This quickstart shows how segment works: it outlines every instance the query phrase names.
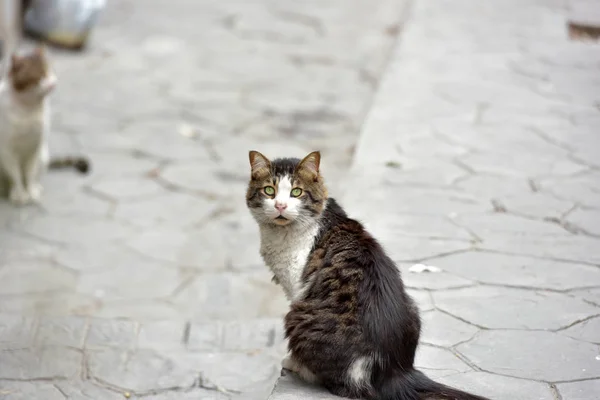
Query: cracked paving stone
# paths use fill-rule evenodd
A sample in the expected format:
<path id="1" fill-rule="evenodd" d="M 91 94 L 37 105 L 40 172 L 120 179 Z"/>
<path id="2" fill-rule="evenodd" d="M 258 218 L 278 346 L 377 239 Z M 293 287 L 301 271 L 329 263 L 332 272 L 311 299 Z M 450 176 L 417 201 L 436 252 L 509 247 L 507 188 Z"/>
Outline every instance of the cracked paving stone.
<path id="1" fill-rule="evenodd" d="M 451 347 L 461 342 L 471 339 L 479 330 L 475 327 L 450 316 L 439 311 L 435 310 L 421 314 L 422 324 L 421 342 L 429 344 L 444 347 Z"/>
<path id="2" fill-rule="evenodd" d="M 592 343 L 600 344 L 600 317 L 596 317 L 591 319 L 581 322 L 565 330 L 561 331 L 561 334 L 580 340 Z M 600 315 L 600 308 L 597 310 Z M 600 357 L 600 350 L 599 355 Z"/>
<path id="3" fill-rule="evenodd" d="M 101 301 L 126 299 L 130 300 L 164 298 L 170 296 L 186 279 L 186 274 L 173 268 L 167 268 L 150 262 L 141 264 L 137 268 L 131 269 L 110 266 L 103 270 L 87 271 L 80 276 L 76 287 L 78 293 L 97 297 Z"/>
<path id="4" fill-rule="evenodd" d="M 63 218 L 52 215 L 44 215 L 27 222 L 18 229 L 40 239 L 51 242 L 83 245 L 93 242 L 95 244 L 121 240 L 131 236 L 135 231 L 130 227 L 112 221 L 93 219 L 86 219 L 84 224 L 76 218 Z"/>
<path id="5" fill-rule="evenodd" d="M 104 301 L 97 307 L 88 312 L 97 317 L 110 319 L 119 318 L 135 318 L 142 321 L 168 320 L 166 319 L 179 320 L 192 317 L 192 313 L 184 314 L 184 311 L 164 300 L 158 299 L 141 299 L 137 300 L 127 299 L 125 300 L 110 300 Z"/>
<path id="6" fill-rule="evenodd" d="M 211 215 L 218 207 L 216 203 L 197 196 L 184 193 L 171 192 L 164 195 L 152 198 L 137 201 L 134 203 L 122 203 L 118 205 L 114 214 L 115 218 L 132 223 L 143 228 L 159 228 L 163 226 L 180 228 L 198 225 L 202 221 Z"/>
<path id="7" fill-rule="evenodd" d="M 315 400 L 347 400 L 347 398 L 332 395 L 328 390 L 320 386 L 308 384 L 296 375 L 292 373 L 288 373 L 278 379 L 272 393 L 268 398 L 270 400 L 280 399 L 285 400 L 292 400 L 300 398 Z"/>
<path id="8" fill-rule="evenodd" d="M 134 177 L 138 177 L 155 169 L 159 164 L 160 160 L 152 157 L 143 155 L 133 151 L 94 152 L 90 151 L 90 158 L 92 162 L 92 176 L 96 179 Z"/>
<path id="9" fill-rule="evenodd" d="M 433 273 L 431 272 L 416 273 L 410 271 L 410 265 L 402 265 L 400 268 L 405 285 L 410 288 L 434 290 L 443 289 L 460 288 L 474 285 L 475 282 L 457 275 L 443 271 Z"/>
<path id="10" fill-rule="evenodd" d="M 489 372 L 521 378 L 551 382 L 590 378 L 598 377 L 598 365 L 599 361 L 595 358 L 598 354 L 597 345 L 590 344 L 566 337 L 556 333 L 537 331 L 482 331 L 471 341 L 458 346 L 457 350 L 480 368 Z M 560 368 L 548 368 L 548 366 L 560 366 Z"/>
<path id="11" fill-rule="evenodd" d="M 47 315 L 51 316 L 80 315 L 87 314 L 99 308 L 95 299 L 85 296 L 70 292 L 47 292 L 17 296 L 2 296 L 0 299 L 0 313 L 17 314 L 30 316 Z"/>
<path id="12" fill-rule="evenodd" d="M 240 201 L 243 199 L 242 194 L 246 191 L 248 183 L 248 171 L 249 167 L 237 171 L 236 175 L 223 170 L 222 168 L 204 162 L 198 163 L 192 163 L 178 164 L 166 167 L 161 174 L 161 178 L 177 188 L 182 188 L 197 193 L 230 199 L 233 196 L 239 197 Z"/>
<path id="13" fill-rule="evenodd" d="M 278 318 L 270 319 L 257 319 L 249 321 L 233 321 L 224 323 L 223 328 L 223 340 L 222 345 L 224 350 L 230 351 L 253 350 L 275 347 L 283 342 L 285 334 L 282 320 Z"/>
<path id="14" fill-rule="evenodd" d="M 36 337 L 36 344 L 39 346 L 45 346 L 52 345 L 65 346 L 77 348 L 83 348 L 86 327 L 87 323 L 86 318 L 69 316 L 65 317 L 46 317 L 40 317 L 38 329 Z"/>
<path id="15" fill-rule="evenodd" d="M 92 245 L 80 246 L 70 246 L 62 248 L 58 250 L 55 258 L 59 264 L 78 272 L 82 275 L 104 271 L 108 269 L 121 269 L 126 270 L 132 266 L 138 266 L 142 265 L 152 267 L 161 265 L 159 262 L 147 259 L 134 251 L 126 247 L 121 243 L 114 243 L 101 246 Z"/>
<path id="16" fill-rule="evenodd" d="M 526 290 L 510 288 L 503 288 L 479 286 L 477 287 L 447 291 L 439 291 L 433 294 L 435 303 L 437 307 L 457 317 L 483 327 L 491 329 L 558 329 L 599 312 L 597 308 L 582 301 L 559 293 Z M 555 312 L 560 309 L 560 314 Z"/>
<path id="17" fill-rule="evenodd" d="M 503 376 L 484 372 L 475 371 L 441 377 L 439 381 L 444 384 L 476 394 L 482 395 L 495 400 L 554 400 L 555 398 L 548 384 Z M 564 399 L 573 400 L 569 397 Z"/>
<path id="18" fill-rule="evenodd" d="M 98 180 L 90 186 L 92 190 L 102 195 L 120 202 L 132 201 L 159 195 L 165 192 L 164 188 L 154 180 L 143 177 L 131 177 L 129 178 L 118 178 Z"/>
<path id="19" fill-rule="evenodd" d="M 564 400 L 587 400 L 595 398 L 600 392 L 600 379 L 596 379 L 594 380 L 590 380 L 578 382 L 561 383 L 556 386 L 558 390 Z"/>
<path id="20" fill-rule="evenodd" d="M 414 262 L 454 252 L 469 250 L 472 246 L 468 241 L 460 240 L 452 240 L 432 238 L 428 239 L 406 236 L 395 235 L 377 230 L 370 233 L 382 244 L 387 254 L 396 262 Z"/>
<path id="21" fill-rule="evenodd" d="M 0 261 L 1 263 L 23 260 L 41 259 L 50 257 L 55 254 L 58 246 L 47 243 L 35 238 L 22 236 L 8 231 L 0 231 L 0 241 L 3 245 L 0 249 Z"/>
<path id="22" fill-rule="evenodd" d="M 193 322 L 190 324 L 188 341 L 187 345 L 188 349 L 195 351 L 200 350 L 209 351 L 212 349 L 218 349 L 222 348 L 223 338 L 223 326 L 221 322 L 217 321 L 210 322 L 206 321 L 207 322 Z"/>
<path id="23" fill-rule="evenodd" d="M 592 282 L 600 282 L 600 270 L 593 266 L 527 257 L 475 251 L 471 251 L 428 260 L 427 263 L 438 267 L 444 270 L 474 281 L 496 285 L 503 285 L 519 287 L 527 287 L 543 289 L 564 290 L 587 286 Z"/>
<path id="24" fill-rule="evenodd" d="M 237 273 L 203 274 L 174 298 L 173 303 L 191 313 L 194 319 L 236 319 L 243 315 L 243 320 L 265 317 L 281 317 L 288 311 L 288 304 L 280 287 L 271 282 L 272 276 L 265 270 L 249 273 Z"/>
<path id="25" fill-rule="evenodd" d="M 423 344 L 418 347 L 414 365 L 433 379 L 437 379 L 441 377 L 461 373 L 472 371 L 471 367 L 470 367 L 449 350 Z"/>
<path id="26" fill-rule="evenodd" d="M 493 198 L 500 198 L 518 196 L 531 191 L 526 179 L 513 177 L 491 175 L 487 175 L 479 173 L 465 178 L 454 184 L 458 189 L 473 196 L 478 199 L 482 199 L 488 201 Z M 468 212 L 472 212 L 470 209 Z"/>
<path id="27" fill-rule="evenodd" d="M 0 295 L 22 295 L 58 291 L 70 291 L 76 284 L 77 280 L 77 276 L 75 272 L 54 264 L 47 261 L 38 260 L 35 264 L 29 261 L 10 262 L 0 270 L 0 280 L 2 284 L 0 287 Z"/>
<path id="28" fill-rule="evenodd" d="M 600 307 L 600 288 L 589 288 L 591 289 L 586 289 L 576 290 L 572 292 L 570 292 L 578 297 L 583 299 L 594 304 L 599 307 Z"/>
<path id="29" fill-rule="evenodd" d="M 231 390 L 242 390 L 247 386 L 255 382 L 272 380 L 279 372 L 272 357 L 264 355 L 250 355 L 234 353 L 179 353 L 171 352 L 164 354 L 150 350 L 140 350 L 130 353 L 114 350 L 90 351 L 89 358 L 89 372 L 93 377 L 106 384 L 140 394 L 161 390 L 176 388 L 186 389 L 192 387 L 199 379 L 206 385 L 216 385 Z"/>
<path id="30" fill-rule="evenodd" d="M 142 323 L 140 327 L 137 344 L 139 348 L 168 349 L 182 349 L 185 345 L 184 341 L 186 338 L 186 323 L 179 321 L 168 321 L 150 321 Z"/>
<path id="31" fill-rule="evenodd" d="M 50 383 L 42 382 L 26 382 L 4 381 L 0 380 L 0 397 L 4 400 L 29 400 L 33 399 L 56 400 L 65 400 L 65 396 L 61 392 L 56 386 Z M 111 400 L 109 397 L 107 400 Z"/>
<path id="32" fill-rule="evenodd" d="M 101 319 L 97 318 L 90 321 L 90 326 L 86 336 L 85 345 L 86 349 L 91 349 L 107 347 L 113 347 L 127 349 L 135 347 L 137 340 L 139 326 L 137 322 L 128 320 L 110 319 Z"/>
<path id="33" fill-rule="evenodd" d="M 501 204 L 505 206 L 508 212 L 527 216 L 540 219 L 549 218 L 556 218 L 560 219 L 563 215 L 573 207 L 574 203 L 570 201 L 558 199 L 543 192 L 526 192 L 520 194 L 497 198 L 496 200 Z"/>
<path id="34" fill-rule="evenodd" d="M 597 208 L 600 203 L 600 174 L 597 170 L 590 173 L 573 177 L 555 178 L 550 178 L 539 181 L 543 190 L 554 194 L 559 198 L 572 201 L 586 207 L 593 208 Z"/>
<path id="35" fill-rule="evenodd" d="M 588 233 L 599 236 L 600 238 L 600 210 L 585 210 L 580 208 L 568 214 L 566 219 L 584 230 Z"/>
<path id="36" fill-rule="evenodd" d="M 418 305 L 420 312 L 426 312 L 434 309 L 434 305 L 429 291 L 423 290 L 417 290 L 408 288 L 407 291 L 408 293 Z"/>
<path id="37" fill-rule="evenodd" d="M 3 361 L 0 364 L 0 379 L 26 380 L 43 379 L 72 379 L 80 374 L 82 361 L 82 352 L 65 347 L 48 346 L 47 347 L 11 350 L 5 350 L 1 351 L 0 358 Z"/>
<path id="38" fill-rule="evenodd" d="M 55 385 L 69 400 L 122 400 L 125 398 L 123 394 L 103 388 L 88 381 L 71 381 L 69 382 L 56 382 Z"/>
<path id="39" fill-rule="evenodd" d="M 0 350 L 9 349 L 20 349 L 29 347 L 32 345 L 37 323 L 34 318 L 12 315 L 0 315 Z"/>
<path id="40" fill-rule="evenodd" d="M 228 400 L 232 398 L 228 395 L 211 390 L 195 389 L 193 390 L 183 392 L 179 391 L 173 392 L 171 391 L 154 395 L 146 396 L 143 397 L 144 400 Z"/>
<path id="41" fill-rule="evenodd" d="M 112 204 L 108 201 L 97 197 L 86 192 L 83 188 L 83 182 L 75 184 L 66 184 L 67 177 L 54 175 L 44 177 L 42 183 L 44 190 L 40 207 L 48 213 L 59 216 L 71 217 L 76 216 L 83 218 L 90 216 L 95 217 L 103 217 L 107 215 Z"/>
<path id="42" fill-rule="evenodd" d="M 160 261 L 180 266 L 207 271 L 221 270 L 225 268 L 226 259 L 231 250 L 222 245 L 221 237 L 211 230 L 207 229 L 198 229 L 183 231 L 174 227 L 163 227 L 160 229 L 148 230 L 127 240 L 127 246 L 145 256 Z"/>

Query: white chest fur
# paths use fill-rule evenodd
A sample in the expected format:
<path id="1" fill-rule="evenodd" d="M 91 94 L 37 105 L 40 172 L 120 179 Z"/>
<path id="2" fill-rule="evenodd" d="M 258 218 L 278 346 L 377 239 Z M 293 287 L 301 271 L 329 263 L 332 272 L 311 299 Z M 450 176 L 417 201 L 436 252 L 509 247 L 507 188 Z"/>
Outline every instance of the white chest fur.
<path id="1" fill-rule="evenodd" d="M 261 226 L 261 254 L 266 264 L 271 270 L 283 288 L 287 298 L 291 301 L 301 298 L 305 289 L 302 280 L 302 275 L 307 262 L 308 257 L 319 229 L 318 223 L 315 223 L 310 226 L 296 227 Z"/>

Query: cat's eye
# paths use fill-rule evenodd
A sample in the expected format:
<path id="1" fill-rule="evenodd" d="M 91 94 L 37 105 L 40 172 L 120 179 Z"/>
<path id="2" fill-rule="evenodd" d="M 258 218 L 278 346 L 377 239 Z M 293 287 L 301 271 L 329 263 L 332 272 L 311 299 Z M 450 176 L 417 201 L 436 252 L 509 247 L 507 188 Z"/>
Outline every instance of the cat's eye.
<path id="1" fill-rule="evenodd" d="M 271 186 L 268 186 L 264 187 L 264 193 L 270 196 L 274 195 L 275 193 L 275 188 Z"/>
<path id="2" fill-rule="evenodd" d="M 302 189 L 298 188 L 294 188 L 293 190 L 292 188 L 291 195 L 293 197 L 297 197 L 301 195 L 302 193 Z"/>

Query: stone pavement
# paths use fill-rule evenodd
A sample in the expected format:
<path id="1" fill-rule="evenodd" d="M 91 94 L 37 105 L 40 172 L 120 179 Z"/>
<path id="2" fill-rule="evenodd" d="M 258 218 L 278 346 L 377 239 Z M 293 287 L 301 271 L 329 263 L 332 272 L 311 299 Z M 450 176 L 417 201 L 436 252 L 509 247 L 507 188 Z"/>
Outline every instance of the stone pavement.
<path id="1" fill-rule="evenodd" d="M 0 202 L 0 399 L 190 399 L 265 398 L 278 373 L 283 344 L 280 319 L 287 305 L 258 258 L 256 229 L 243 204 L 248 148 L 257 148 L 269 155 L 297 155 L 321 147 L 328 179 L 350 214 L 361 218 L 399 263 L 423 314 L 424 333 L 417 364 L 433 378 L 502 400 L 594 400 L 600 390 L 600 195 L 600 138 L 600 44 L 569 40 L 567 32 L 568 4 L 557 0 L 421 0 L 413 1 L 409 21 L 394 47 L 407 4 L 398 0 L 340 0 L 295 2 L 147 0 L 142 3 L 130 0 L 110 3 L 88 51 L 82 55 L 55 51 L 56 68 L 62 82 L 54 98 L 54 153 L 80 151 L 90 155 L 95 165 L 90 177 L 55 172 L 48 175 L 43 206 L 17 210 Z M 332 398 L 319 388 L 308 388 L 286 375 L 275 388 L 272 399 Z M 415 262 L 437 267 L 440 272 L 411 273 Z M 368 108 L 369 113 L 352 160 L 354 144 Z"/>
<path id="2" fill-rule="evenodd" d="M 500 400 L 596 400 L 600 394 L 600 43 L 570 41 L 566 24 L 570 15 L 566 2 L 555 0 L 419 0 L 415 2 L 365 124 L 357 149 L 350 180 L 345 181 L 344 205 L 380 238 L 404 272 L 404 279 L 420 303 L 425 325 L 417 363 L 427 374 L 447 383 Z M 291 376 L 281 379 L 271 399 L 276 400 L 309 398 L 334 399 L 323 391 L 301 387 Z M 438 268 L 439 272 L 421 273 L 409 272 L 415 262 Z"/>
<path id="3" fill-rule="evenodd" d="M 83 153 L 92 158 L 92 174 L 85 178 L 70 172 L 51 172 L 45 179 L 45 192 L 42 206 L 16 209 L 0 201 L 0 399 L 119 399 L 125 397 L 151 399 L 228 399 L 241 393 L 250 399 L 266 398 L 277 376 L 284 347 L 281 322 L 287 303 L 259 258 L 257 229 L 245 207 L 245 189 L 249 171 L 247 150 L 255 148 L 270 156 L 301 155 L 318 148 L 326 155 L 324 166 L 332 183 L 342 183 L 341 175 L 350 167 L 353 146 L 396 37 L 405 4 L 404 0 L 312 0 L 299 2 L 180 0 L 110 1 L 85 53 L 51 51 L 60 84 L 52 98 L 54 126 L 51 143 L 54 154 Z"/>

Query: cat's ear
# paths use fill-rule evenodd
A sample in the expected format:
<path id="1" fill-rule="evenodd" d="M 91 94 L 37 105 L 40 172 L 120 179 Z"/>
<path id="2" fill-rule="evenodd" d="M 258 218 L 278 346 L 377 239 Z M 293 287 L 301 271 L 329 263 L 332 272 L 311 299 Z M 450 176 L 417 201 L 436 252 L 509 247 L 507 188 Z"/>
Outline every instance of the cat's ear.
<path id="1" fill-rule="evenodd" d="M 298 169 L 303 171 L 309 173 L 312 179 L 316 181 L 318 179 L 319 173 L 320 160 L 321 156 L 319 151 L 314 151 L 307 155 L 299 164 Z"/>
<path id="2" fill-rule="evenodd" d="M 252 179 L 258 179 L 265 176 L 269 174 L 270 169 L 271 165 L 270 161 L 263 155 L 257 151 L 249 151 L 249 158 L 251 169 L 251 173 Z"/>

